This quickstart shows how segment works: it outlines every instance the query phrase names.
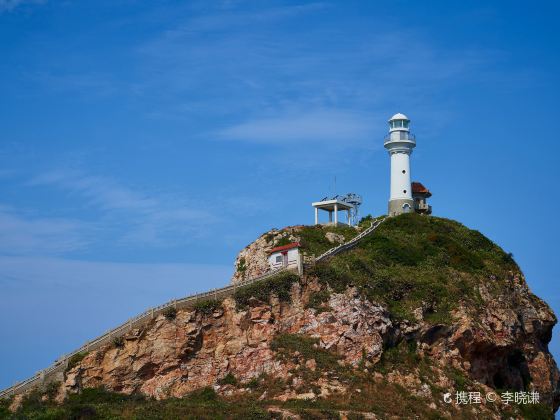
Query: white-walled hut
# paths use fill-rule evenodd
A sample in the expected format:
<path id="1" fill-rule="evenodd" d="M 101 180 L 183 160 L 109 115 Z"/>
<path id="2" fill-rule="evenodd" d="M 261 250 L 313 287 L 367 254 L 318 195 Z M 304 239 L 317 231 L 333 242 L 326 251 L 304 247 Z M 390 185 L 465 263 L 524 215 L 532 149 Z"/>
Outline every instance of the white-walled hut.
<path id="1" fill-rule="evenodd" d="M 300 246 L 301 246 L 299 242 L 294 242 L 289 244 L 273 248 L 269 251 L 269 255 L 268 259 L 271 269 L 289 268 L 300 269 Z"/>

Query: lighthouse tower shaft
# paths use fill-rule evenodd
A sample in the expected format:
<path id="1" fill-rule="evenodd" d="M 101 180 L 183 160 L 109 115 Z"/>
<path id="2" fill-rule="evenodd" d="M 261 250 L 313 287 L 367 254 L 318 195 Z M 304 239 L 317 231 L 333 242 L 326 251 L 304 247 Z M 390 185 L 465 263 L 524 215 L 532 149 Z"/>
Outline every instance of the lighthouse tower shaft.
<path id="1" fill-rule="evenodd" d="M 412 196 L 410 168 L 410 156 L 413 149 L 416 145 L 415 136 L 409 132 L 410 121 L 404 114 L 396 114 L 389 120 L 390 130 L 385 139 L 384 146 L 389 151 L 391 162 L 391 175 L 390 196 L 388 210 L 388 214 L 391 216 L 413 211 L 414 202 Z"/>

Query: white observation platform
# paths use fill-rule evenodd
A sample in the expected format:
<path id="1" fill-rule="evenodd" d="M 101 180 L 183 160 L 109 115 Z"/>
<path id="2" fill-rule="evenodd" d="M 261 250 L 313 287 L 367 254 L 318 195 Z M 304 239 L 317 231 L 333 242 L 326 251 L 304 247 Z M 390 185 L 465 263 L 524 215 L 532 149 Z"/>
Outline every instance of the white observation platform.
<path id="1" fill-rule="evenodd" d="M 354 205 L 336 198 L 332 199 L 328 199 L 321 201 L 312 203 L 315 213 L 315 225 L 319 224 L 319 210 L 327 211 L 329 214 L 329 223 L 334 223 L 334 225 L 338 225 L 338 211 L 347 211 L 347 224 L 351 226 L 351 214 L 355 207 Z M 334 222 L 333 219 L 333 214 L 334 216 Z"/>

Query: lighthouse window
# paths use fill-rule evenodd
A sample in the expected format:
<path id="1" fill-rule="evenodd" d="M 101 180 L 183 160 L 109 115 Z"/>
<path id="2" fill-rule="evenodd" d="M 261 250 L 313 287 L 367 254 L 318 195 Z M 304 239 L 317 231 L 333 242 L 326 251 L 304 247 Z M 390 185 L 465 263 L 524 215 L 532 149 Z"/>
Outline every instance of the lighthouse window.
<path id="1" fill-rule="evenodd" d="M 406 195 L 407 191 L 408 190 L 403 190 L 403 194 L 404 192 Z"/>
<path id="2" fill-rule="evenodd" d="M 406 172 L 406 170 L 402 170 L 402 173 L 405 174 Z"/>
<path id="3" fill-rule="evenodd" d="M 407 121 L 403 121 L 403 124 L 404 128 L 408 128 L 409 126 L 409 122 Z"/>

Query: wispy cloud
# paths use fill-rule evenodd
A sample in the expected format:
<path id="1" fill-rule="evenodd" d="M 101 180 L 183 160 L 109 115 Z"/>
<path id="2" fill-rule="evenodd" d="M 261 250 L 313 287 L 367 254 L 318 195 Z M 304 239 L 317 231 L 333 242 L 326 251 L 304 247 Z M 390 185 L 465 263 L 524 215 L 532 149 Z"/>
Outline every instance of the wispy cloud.
<path id="1" fill-rule="evenodd" d="M 53 255 L 82 249 L 88 245 L 88 237 L 95 227 L 86 223 L 70 219 L 23 216 L 17 210 L 4 206 L 0 206 L 0 253 L 7 255 Z"/>
<path id="2" fill-rule="evenodd" d="M 232 126 L 223 130 L 218 133 L 218 138 L 229 140 L 236 140 L 266 144 L 289 144 L 305 142 L 350 146 L 372 137 L 375 126 L 370 116 L 355 112 L 335 110 L 317 110 L 311 112 L 293 115 L 291 114 L 269 118 L 259 118 Z"/>
<path id="3" fill-rule="evenodd" d="M 57 188 L 85 199 L 85 206 L 101 211 L 107 217 L 105 224 L 110 224 L 112 219 L 120 231 L 119 240 L 125 243 L 141 243 L 153 245 L 173 244 L 177 239 L 184 240 L 186 236 L 197 237 L 208 225 L 218 222 L 217 218 L 206 209 L 202 210 L 199 202 L 195 199 L 180 196 L 150 195 L 122 185 L 111 179 L 98 176 L 87 175 L 79 171 L 69 170 L 57 170 L 38 175 L 28 182 L 28 186 L 48 186 Z"/>
<path id="4" fill-rule="evenodd" d="M 20 6 L 27 4 L 39 4 L 44 3 L 47 1 L 45 0 L 0 0 L 0 12 L 13 10 L 14 9 Z"/>
<path id="5" fill-rule="evenodd" d="M 460 78 L 463 83 L 486 76 L 493 77 L 488 70 L 496 59 L 496 52 L 478 49 L 454 51 L 438 46 L 437 40 L 427 38 L 410 27 L 396 31 L 386 22 L 359 27 L 351 32 L 315 22 L 305 31 L 286 32 L 274 27 L 278 22 L 303 23 L 305 18 L 323 12 L 324 5 L 318 4 L 313 7 L 292 10 L 264 9 L 257 13 L 233 10 L 194 17 L 162 33 L 138 48 L 138 57 L 142 62 L 143 80 L 134 90 L 141 96 L 151 97 L 157 91 L 156 107 L 150 117 L 192 120 L 211 116 L 231 122 L 218 133 L 220 138 L 275 144 L 304 140 L 313 142 L 322 137 L 327 141 L 335 142 L 370 134 L 375 128 L 371 123 L 380 112 L 384 122 L 388 109 L 418 110 L 414 116 L 423 118 L 427 124 L 436 123 L 440 112 L 446 111 L 446 101 L 425 100 L 436 95 L 444 95 Z"/>

